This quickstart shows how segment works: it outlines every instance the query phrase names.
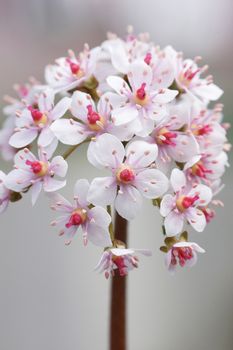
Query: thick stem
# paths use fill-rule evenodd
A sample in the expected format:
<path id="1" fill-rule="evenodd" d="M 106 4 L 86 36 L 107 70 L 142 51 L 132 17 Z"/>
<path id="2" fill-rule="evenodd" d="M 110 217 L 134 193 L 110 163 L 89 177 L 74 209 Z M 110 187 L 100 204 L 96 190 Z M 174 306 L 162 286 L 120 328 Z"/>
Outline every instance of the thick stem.
<path id="1" fill-rule="evenodd" d="M 126 350 L 127 343 L 126 334 L 126 320 L 127 322 L 126 313 L 126 290 L 127 276 L 121 277 L 117 272 L 113 278 L 112 276 L 111 295 L 111 303 L 110 336 L 110 346 L 109 350 Z M 115 239 L 119 240 L 126 243 L 127 235 L 127 221 L 120 216 L 116 212 L 115 221 Z"/>

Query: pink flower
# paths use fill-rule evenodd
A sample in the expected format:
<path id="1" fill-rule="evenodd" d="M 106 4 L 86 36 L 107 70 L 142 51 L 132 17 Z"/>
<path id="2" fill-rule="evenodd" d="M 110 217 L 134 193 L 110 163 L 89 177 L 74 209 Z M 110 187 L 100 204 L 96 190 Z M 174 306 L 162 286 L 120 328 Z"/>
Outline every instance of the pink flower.
<path id="1" fill-rule="evenodd" d="M 38 93 L 45 89 L 45 86 L 41 85 L 39 82 L 34 79 L 32 79 L 33 81 L 29 83 L 23 84 L 15 84 L 14 86 L 14 90 L 15 90 L 17 94 L 17 98 L 12 97 L 8 95 L 4 97 L 5 102 L 9 103 L 8 104 L 8 105 L 3 108 L 3 113 L 7 116 L 15 116 L 15 113 L 24 109 L 26 104 L 27 105 L 33 105 L 37 103 L 38 97 Z"/>
<path id="2" fill-rule="evenodd" d="M 54 106 L 54 92 L 49 89 L 43 92 L 42 92 L 38 100 L 38 108 L 31 105 L 26 108 L 20 113 L 16 119 L 16 124 L 17 128 L 16 131 L 10 139 L 10 145 L 17 148 L 21 148 L 26 146 L 36 139 L 39 134 L 38 141 L 38 145 L 43 147 L 43 148 L 51 146 L 55 149 L 57 145 L 57 140 L 50 128 L 51 123 L 65 114 L 68 109 L 70 105 L 70 100 L 67 96 L 62 99 Z"/>
<path id="3" fill-rule="evenodd" d="M 89 239 L 95 245 L 104 247 L 112 244 L 109 233 L 109 226 L 111 221 L 111 217 L 104 208 L 98 206 L 90 208 L 90 203 L 87 199 L 87 195 L 89 188 L 89 183 L 86 179 L 77 180 L 74 190 L 74 203 L 73 205 L 60 195 L 56 193 L 51 196 L 52 200 L 52 204 L 51 208 L 62 213 L 62 215 L 50 224 L 60 228 L 60 236 L 65 236 L 66 240 L 66 244 L 70 244 L 72 239 L 77 232 L 80 227 L 83 232 L 83 236 L 84 244 L 86 245 Z"/>
<path id="4" fill-rule="evenodd" d="M 6 174 L 4 172 L 0 171 L 0 214 L 4 212 L 7 208 L 9 203 L 10 197 L 11 192 L 5 185 Z"/>
<path id="5" fill-rule="evenodd" d="M 198 98 L 202 101 L 206 103 L 210 101 L 219 99 L 224 92 L 217 86 L 213 84 L 213 80 L 212 76 L 208 76 L 205 78 L 201 78 L 201 74 L 207 70 L 208 66 L 198 67 L 197 63 L 200 58 L 198 56 L 195 60 L 187 59 L 184 60 L 182 54 L 178 53 L 171 47 L 167 47 L 165 51 L 169 54 L 173 62 L 174 69 L 175 73 L 175 80 L 180 89 L 184 90 L 187 93 L 194 97 Z"/>
<path id="6" fill-rule="evenodd" d="M 226 134 L 226 129 L 221 125 L 222 113 L 222 105 L 216 105 L 213 110 L 209 110 L 198 104 L 193 104 L 190 114 L 190 120 L 188 124 L 188 130 L 193 134 L 197 141 L 199 145 L 202 153 L 210 148 L 212 149 L 211 153 L 216 155 L 220 153 L 223 149 L 224 145 L 227 141 Z"/>
<path id="7" fill-rule="evenodd" d="M 66 185 L 66 181 L 55 180 L 54 176 L 65 177 L 67 172 L 68 166 L 66 161 L 60 156 L 54 157 L 49 163 L 46 152 L 42 150 L 39 151 L 39 160 L 27 149 L 25 149 L 20 151 L 16 154 L 14 159 L 15 165 L 15 169 L 10 172 L 7 176 L 5 180 L 5 186 L 11 190 L 16 192 L 20 192 L 26 190 L 31 186 L 32 200 L 32 204 L 34 205 L 43 187 L 45 192 L 51 192 L 56 191 Z"/>
<path id="8" fill-rule="evenodd" d="M 108 98 L 105 94 L 101 97 L 96 108 L 95 104 L 90 95 L 82 92 L 77 91 L 72 95 L 71 112 L 76 119 L 61 119 L 57 120 L 52 124 L 51 129 L 58 139 L 65 144 L 74 145 L 78 144 L 89 138 L 97 137 L 104 133 L 109 133 L 117 136 L 121 140 L 131 139 L 132 135 L 126 126 L 115 127 L 111 120 L 111 110 Z"/>
<path id="9" fill-rule="evenodd" d="M 190 158 L 199 154 L 199 147 L 198 143 L 192 133 L 188 132 L 182 130 L 186 125 L 188 121 L 188 117 L 187 110 L 184 105 L 180 103 L 176 103 L 171 105 L 168 110 L 168 115 L 160 122 L 156 125 L 150 136 L 145 139 L 149 142 L 157 144 L 159 153 L 158 154 L 158 159 L 164 163 L 173 161 L 172 160 L 183 163 L 187 162 Z"/>
<path id="10" fill-rule="evenodd" d="M 185 219 L 197 232 L 202 232 L 206 225 L 206 220 L 205 216 L 198 206 L 204 206 L 208 204 L 211 200 L 212 196 L 212 192 L 210 188 L 202 184 L 189 186 L 187 185 L 186 180 L 185 174 L 181 171 L 177 169 L 173 169 L 171 176 L 171 185 L 176 195 L 166 194 L 161 201 L 160 211 L 161 215 L 165 218 L 164 223 L 165 229 L 167 236 L 174 236 L 178 234 L 182 231 Z"/>
<path id="11" fill-rule="evenodd" d="M 178 92 L 173 90 L 165 89 L 158 89 L 158 86 L 154 87 L 153 84 L 153 73 L 151 67 L 143 61 L 136 61 L 131 65 L 127 76 L 129 81 L 129 84 L 122 78 L 115 76 L 111 76 L 106 79 L 108 83 L 118 94 L 112 94 L 110 101 L 113 107 L 112 116 L 115 125 L 123 125 L 130 122 L 132 132 L 139 136 L 147 136 L 154 128 L 155 121 L 160 121 L 166 114 L 166 104 L 167 104 L 174 99 Z"/>
<path id="12" fill-rule="evenodd" d="M 223 176 L 226 166 L 229 166 L 227 154 L 223 151 L 217 155 L 215 155 L 215 149 L 212 154 L 211 148 L 207 148 L 205 153 L 193 157 L 185 164 L 184 169 L 185 172 L 189 181 L 201 182 L 202 181 L 206 183 L 210 187 L 211 183 Z"/>
<path id="13" fill-rule="evenodd" d="M 108 177 L 100 177 L 96 178 L 92 181 L 88 195 L 89 201 L 97 205 L 105 205 L 114 203 L 117 212 L 123 217 L 129 220 L 133 219 L 137 214 L 141 207 L 142 201 L 142 196 L 146 198 L 155 198 L 159 197 L 165 193 L 168 187 L 168 179 L 162 172 L 154 168 L 153 165 L 157 156 L 157 146 L 140 140 L 128 144 L 125 151 L 123 144 L 114 136 L 108 134 L 104 134 L 99 137 L 97 141 L 92 143 L 89 147 L 88 152 L 88 159 L 90 163 L 99 168 L 111 170 L 112 174 Z"/>
<path id="14" fill-rule="evenodd" d="M 151 252 L 147 250 L 137 249 L 128 249 L 121 247 L 123 248 L 110 248 L 104 251 L 100 260 L 95 269 L 101 273 L 103 272 L 108 280 L 109 276 L 114 276 L 116 271 L 120 274 L 118 275 L 123 276 L 127 275 L 129 271 L 133 269 L 138 267 L 138 257 L 134 254 L 139 253 L 147 256 L 151 256 Z"/>
<path id="15" fill-rule="evenodd" d="M 165 264 L 168 269 L 170 272 L 174 272 L 178 265 L 182 267 L 191 267 L 195 265 L 197 261 L 197 253 L 205 253 L 205 250 L 202 248 L 197 244 L 193 242 L 186 242 L 182 241 L 182 242 L 175 243 L 172 247 L 166 254 L 165 260 Z"/>
<path id="16" fill-rule="evenodd" d="M 84 51 L 80 53 L 77 58 L 72 50 L 68 50 L 68 57 L 63 57 L 56 59 L 56 64 L 47 66 L 45 72 L 45 78 L 49 86 L 53 88 L 56 92 L 67 91 L 71 90 L 81 85 L 85 81 L 89 79 L 94 73 L 96 67 L 96 63 L 100 52 L 100 48 L 98 47 L 90 50 L 86 45 Z"/>

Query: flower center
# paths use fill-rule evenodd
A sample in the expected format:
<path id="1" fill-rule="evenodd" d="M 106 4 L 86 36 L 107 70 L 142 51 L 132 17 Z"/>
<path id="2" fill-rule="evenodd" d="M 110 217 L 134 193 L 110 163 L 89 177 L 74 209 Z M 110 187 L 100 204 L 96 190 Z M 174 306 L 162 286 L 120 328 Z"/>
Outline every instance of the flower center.
<path id="1" fill-rule="evenodd" d="M 127 184 L 131 182 L 135 179 L 135 175 L 133 170 L 128 166 L 124 165 L 122 165 L 118 170 L 116 174 L 116 179 L 117 177 L 118 182 Z"/>
<path id="2" fill-rule="evenodd" d="M 112 260 L 117 267 L 119 271 L 120 276 L 124 276 L 127 275 L 127 266 L 125 264 L 124 258 L 121 256 L 117 256 L 113 255 L 112 258 Z"/>
<path id="3" fill-rule="evenodd" d="M 27 160 L 26 163 L 31 169 L 33 173 L 39 177 L 42 177 L 46 175 L 48 171 L 48 164 L 44 162 L 40 161 L 33 161 Z"/>
<path id="4" fill-rule="evenodd" d="M 45 113 L 43 113 L 37 109 L 36 109 L 31 106 L 29 107 L 28 108 L 31 113 L 31 115 L 35 124 L 38 125 L 42 125 L 40 124 L 45 125 L 47 122 L 47 117 Z"/>
<path id="5" fill-rule="evenodd" d="M 143 106 L 148 103 L 148 98 L 145 90 L 146 84 L 147 83 L 142 83 L 141 87 L 136 90 L 135 101 L 136 104 Z"/>
<path id="6" fill-rule="evenodd" d="M 195 130 L 193 131 L 194 135 L 199 136 L 207 135 L 213 131 L 213 130 L 209 124 L 205 125 L 201 127 L 196 127 L 196 129 L 194 124 L 194 128 Z"/>
<path id="7" fill-rule="evenodd" d="M 199 198 L 199 197 L 200 196 L 196 195 L 192 197 L 184 196 L 182 196 L 177 199 L 176 204 L 177 207 L 180 212 L 184 212 L 184 211 L 192 206 Z"/>
<path id="8" fill-rule="evenodd" d="M 79 208 L 74 211 L 70 217 L 68 223 L 65 224 L 66 228 L 70 228 L 72 226 L 78 226 L 83 224 L 86 220 L 87 219 L 87 215 L 86 210 Z"/>
<path id="9" fill-rule="evenodd" d="M 71 71 L 73 75 L 79 78 L 80 78 L 84 75 L 83 71 L 78 63 L 76 63 L 72 62 L 68 57 L 67 60 L 67 61 L 69 65 Z"/>
<path id="10" fill-rule="evenodd" d="M 191 247 L 176 247 L 172 248 L 172 253 L 171 264 L 173 265 L 177 265 L 178 261 L 181 267 L 185 266 L 186 261 L 192 259 L 193 257 L 193 252 Z"/>
<path id="11" fill-rule="evenodd" d="M 93 111 L 93 109 L 91 105 L 88 105 L 87 108 L 88 112 L 87 117 L 89 125 L 89 128 L 94 131 L 99 131 L 103 128 L 104 122 L 103 116 L 102 118 L 97 112 Z"/>
<path id="12" fill-rule="evenodd" d="M 212 172 L 212 170 L 207 169 L 200 160 L 199 162 L 198 162 L 192 166 L 191 170 L 193 175 L 203 178 L 206 178 L 206 174 L 211 174 Z"/>
<path id="13" fill-rule="evenodd" d="M 144 59 L 144 62 L 148 65 L 150 65 L 152 57 L 151 53 L 147 53 Z"/>
<path id="14" fill-rule="evenodd" d="M 190 84 L 192 80 L 196 75 L 196 74 L 200 72 L 200 69 L 194 69 L 192 66 L 188 68 L 184 67 L 184 70 L 180 73 L 179 78 L 180 83 L 183 85 L 187 87 L 189 87 Z"/>
<path id="15" fill-rule="evenodd" d="M 177 137 L 177 134 L 175 132 L 171 132 L 165 127 L 160 129 L 156 137 L 157 142 L 159 145 L 163 145 L 176 146 L 176 144 L 173 139 Z"/>

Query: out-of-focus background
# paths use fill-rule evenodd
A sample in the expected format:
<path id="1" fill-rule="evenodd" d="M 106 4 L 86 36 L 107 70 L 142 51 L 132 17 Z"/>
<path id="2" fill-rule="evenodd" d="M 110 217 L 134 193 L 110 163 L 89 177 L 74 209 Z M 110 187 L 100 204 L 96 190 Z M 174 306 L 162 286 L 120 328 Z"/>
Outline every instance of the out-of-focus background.
<path id="1" fill-rule="evenodd" d="M 162 46 L 170 44 L 190 57 L 200 54 L 208 64 L 217 84 L 226 90 L 222 101 L 225 105 L 226 121 L 232 121 L 233 117 L 233 50 L 232 46 L 233 24 L 233 4 L 231 0 L 179 0 L 175 1 L 163 0 L 125 1 L 97 0 L 0 0 L 0 96 L 12 93 L 12 85 L 16 82 L 24 82 L 30 74 L 42 80 L 44 66 L 55 58 L 64 55 L 68 48 L 81 49 L 83 44 L 97 45 L 104 39 L 107 30 L 123 35 L 128 24 L 132 24 L 137 32 L 150 32 L 152 39 Z M 42 196 L 32 210 L 29 196 L 25 196 L 22 202 L 11 207 L 0 219 L 0 349 L 7 350 L 91 350 L 107 350 L 109 291 L 110 282 L 92 271 L 102 250 L 91 246 L 83 248 L 80 237 L 76 237 L 71 246 L 65 247 L 52 228 L 47 225 L 52 217 L 46 198 Z M 225 177 L 226 188 L 219 197 L 225 201 L 225 209 L 218 209 L 218 216 L 208 227 L 203 234 L 193 234 L 192 238 L 206 248 L 207 253 L 200 258 L 196 267 L 190 270 L 181 270 L 173 278 L 168 274 L 163 264 L 163 256 L 158 249 L 162 242 L 159 216 L 149 203 L 145 203 L 144 210 L 130 226 L 130 246 L 152 248 L 154 253 L 152 258 L 142 258 L 140 268 L 129 276 L 128 303 L 128 314 L 129 350 L 195 350 L 233 350 L 233 253 L 232 215 L 233 201 L 232 174 L 229 169 Z M 86 165 L 84 147 L 80 155 L 70 158 L 69 186 L 62 192 L 67 196 L 71 195 L 76 178 L 96 175 L 92 167 Z M 7 165 L 0 159 L 0 168 L 7 169 Z"/>

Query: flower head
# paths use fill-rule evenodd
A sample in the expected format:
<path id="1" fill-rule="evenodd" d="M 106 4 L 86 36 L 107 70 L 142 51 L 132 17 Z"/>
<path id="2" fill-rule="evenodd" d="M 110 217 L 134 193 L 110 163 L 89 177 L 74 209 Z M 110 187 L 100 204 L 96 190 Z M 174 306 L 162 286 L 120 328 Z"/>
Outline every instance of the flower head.
<path id="1" fill-rule="evenodd" d="M 34 205 L 43 187 L 45 192 L 53 192 L 58 190 L 66 185 L 66 181 L 61 181 L 54 178 L 56 176 L 61 177 L 65 177 L 67 172 L 68 166 L 66 161 L 60 156 L 56 156 L 50 161 L 48 160 L 47 153 L 41 149 L 39 152 L 39 157 L 37 158 L 26 148 L 18 152 L 15 156 L 14 161 L 15 165 L 15 169 L 10 172 L 7 176 L 5 180 L 5 186 L 9 189 L 18 192 L 24 191 L 31 188 L 32 200 L 33 205 Z"/>
<path id="2" fill-rule="evenodd" d="M 109 248 L 104 251 L 99 262 L 94 270 L 101 272 L 100 273 L 104 272 L 104 274 L 107 279 L 111 276 L 114 276 L 117 271 L 120 276 L 126 276 L 130 270 L 138 267 L 139 260 L 137 254 L 139 253 L 148 256 L 152 254 L 149 250 L 135 249 L 127 249 L 122 242 L 117 241 L 117 247 Z"/>
<path id="3" fill-rule="evenodd" d="M 160 248 L 166 254 L 165 259 L 165 264 L 167 268 L 170 272 L 174 273 L 177 267 L 177 266 L 184 267 L 191 267 L 195 265 L 197 261 L 197 253 L 205 253 L 205 250 L 197 244 L 193 242 L 187 242 L 187 232 L 183 232 L 178 239 L 173 237 L 165 239 L 165 245 Z"/>
<path id="4" fill-rule="evenodd" d="M 212 197 L 212 192 L 210 188 L 206 186 L 201 184 L 197 185 L 195 184 L 191 186 L 187 184 L 185 174 L 181 171 L 177 169 L 173 169 L 171 176 L 171 185 L 174 191 L 174 195 L 170 194 L 166 194 L 161 201 L 160 212 L 163 217 L 165 217 L 164 223 L 165 229 L 167 236 L 174 236 L 178 234 L 182 231 L 185 219 L 197 232 L 202 232 L 206 225 L 206 219 L 204 213 L 197 207 L 207 205 L 210 201 Z"/>
<path id="5" fill-rule="evenodd" d="M 101 135 L 105 133 L 116 135 L 121 140 L 126 140 L 131 139 L 132 135 L 126 125 L 117 127 L 112 123 L 111 116 L 111 110 L 108 97 L 106 94 L 100 97 L 97 107 L 90 95 L 82 92 L 77 91 L 72 95 L 71 112 L 75 119 L 61 119 L 57 120 L 52 124 L 51 129 L 58 139 L 65 144 L 74 145 L 79 144 L 85 140 L 93 138 L 97 139 Z"/>
<path id="6" fill-rule="evenodd" d="M 82 179 L 77 181 L 74 190 L 74 204 L 72 204 L 60 195 L 56 193 L 51 196 L 52 202 L 51 208 L 62 213 L 63 214 L 50 224 L 59 228 L 60 230 L 59 235 L 65 237 L 67 245 L 71 243 L 72 239 L 77 232 L 80 227 L 83 232 L 83 239 L 85 246 L 89 240 L 95 245 L 104 247 L 112 244 L 109 233 L 109 226 L 111 221 L 111 217 L 104 208 L 97 206 L 93 207 L 87 199 L 87 195 L 89 188 L 88 180 Z"/>
<path id="7" fill-rule="evenodd" d="M 189 59 L 183 59 L 183 55 L 177 52 L 170 46 L 165 49 L 167 54 L 169 54 L 173 62 L 175 75 L 175 80 L 179 88 L 192 96 L 197 98 L 206 103 L 219 99 L 223 93 L 221 89 L 213 83 L 213 79 L 212 76 L 207 76 L 205 79 L 200 76 L 207 71 L 208 66 L 198 67 L 197 62 L 201 59 L 197 56 L 195 60 Z"/>
<path id="8" fill-rule="evenodd" d="M 17 148 L 21 148 L 26 146 L 32 143 L 36 138 L 39 134 L 38 141 L 38 145 L 44 148 L 50 146 L 55 149 L 57 145 L 57 140 L 55 136 L 50 127 L 53 121 L 62 117 L 66 112 L 70 105 L 70 100 L 67 96 L 62 99 L 54 106 L 54 90 L 48 89 L 40 94 L 38 101 L 38 105 L 35 107 L 29 104 L 21 113 L 17 114 L 16 123 L 16 128 L 15 132 L 11 137 L 9 141 L 10 145 Z"/>
<path id="9" fill-rule="evenodd" d="M 103 206 L 114 203 L 116 209 L 121 216 L 129 220 L 133 219 L 137 214 L 140 209 L 142 202 L 142 196 L 146 198 L 155 198 L 159 197 L 165 193 L 168 187 L 168 181 L 166 176 L 160 171 L 153 166 L 157 156 L 157 146 L 140 140 L 131 142 L 125 149 L 122 143 L 115 137 L 111 135 L 105 134 L 98 138 L 98 140 L 90 145 L 88 152 L 88 160 L 95 166 L 104 169 L 108 169 L 111 173 L 110 177 L 95 178 L 91 184 L 88 195 L 89 200 L 94 204 Z"/>
<path id="10" fill-rule="evenodd" d="M 86 44 L 83 52 L 80 53 L 78 57 L 77 57 L 72 50 L 68 50 L 68 57 L 62 57 L 57 59 L 55 65 L 50 65 L 46 67 L 45 74 L 45 78 L 47 82 L 56 92 L 67 91 L 71 90 L 79 86 L 86 81 L 93 75 L 95 70 L 98 57 L 100 52 L 100 48 L 98 47 L 90 50 Z"/>
<path id="11" fill-rule="evenodd" d="M 112 117 L 115 125 L 123 125 L 130 122 L 132 131 L 139 136 L 147 136 L 152 131 L 156 121 L 160 121 L 166 114 L 166 105 L 175 98 L 178 92 L 164 88 L 153 87 L 153 73 L 151 67 L 143 61 L 136 61 L 130 65 L 127 77 L 129 84 L 123 79 L 119 77 L 113 76 L 108 77 L 107 82 L 112 89 L 116 91 L 116 94 L 111 96 L 110 102 L 113 107 Z"/>

